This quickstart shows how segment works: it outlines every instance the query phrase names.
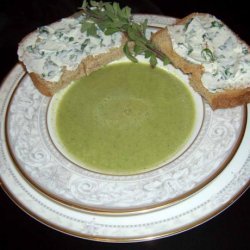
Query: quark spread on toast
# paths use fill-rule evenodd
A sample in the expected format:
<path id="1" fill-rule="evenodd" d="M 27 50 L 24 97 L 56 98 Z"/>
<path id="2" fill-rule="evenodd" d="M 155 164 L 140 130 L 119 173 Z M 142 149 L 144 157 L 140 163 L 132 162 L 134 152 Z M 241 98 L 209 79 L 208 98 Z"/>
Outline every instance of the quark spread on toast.
<path id="1" fill-rule="evenodd" d="M 201 79 L 204 86 L 211 92 L 223 91 L 229 89 L 250 87 L 250 55 L 248 46 L 239 40 L 237 36 L 219 20 L 215 17 L 210 15 L 200 15 L 192 17 L 186 24 L 180 25 L 169 26 L 168 29 L 175 52 L 189 61 L 196 64 L 200 64 L 204 67 L 204 72 Z"/>
<path id="2" fill-rule="evenodd" d="M 90 55 L 94 56 L 98 54 L 107 52 L 109 49 L 121 46 L 122 33 L 118 32 L 111 35 L 106 35 L 99 29 L 97 29 L 97 36 L 88 36 L 86 32 L 81 32 L 82 23 L 85 18 L 84 14 L 74 17 L 65 18 L 60 21 L 47 26 L 40 27 L 34 32 L 23 40 L 18 49 L 18 54 L 20 61 L 23 61 L 29 73 L 34 72 L 40 75 L 44 79 L 51 82 L 57 82 L 60 78 L 65 68 L 68 70 L 75 70 L 84 58 Z"/>

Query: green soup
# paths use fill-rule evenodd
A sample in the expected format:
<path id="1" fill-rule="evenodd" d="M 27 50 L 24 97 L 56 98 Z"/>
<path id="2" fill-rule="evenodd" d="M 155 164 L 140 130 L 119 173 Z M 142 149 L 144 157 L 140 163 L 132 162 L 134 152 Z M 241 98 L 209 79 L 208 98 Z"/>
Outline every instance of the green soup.
<path id="1" fill-rule="evenodd" d="M 60 141 L 64 146 L 71 158 L 82 164 L 85 168 L 105 174 L 124 175 L 139 173 L 154 169 L 168 160 L 182 148 L 191 133 L 194 124 L 195 112 L 194 101 L 188 89 L 179 79 L 163 70 L 158 68 L 152 69 L 148 64 L 120 63 L 107 66 L 72 84 L 63 95 L 56 111 L 56 130 Z"/>

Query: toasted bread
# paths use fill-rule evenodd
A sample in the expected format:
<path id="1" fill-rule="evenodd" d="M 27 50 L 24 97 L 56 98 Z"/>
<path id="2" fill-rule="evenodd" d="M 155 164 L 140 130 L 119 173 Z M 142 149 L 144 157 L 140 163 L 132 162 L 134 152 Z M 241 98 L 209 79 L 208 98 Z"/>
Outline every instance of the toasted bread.
<path id="1" fill-rule="evenodd" d="M 226 86 L 224 83 L 223 87 L 220 87 L 219 83 L 215 82 L 211 83 L 215 89 L 210 89 L 205 85 L 203 81 L 203 77 L 206 72 L 205 66 L 211 62 L 198 62 L 194 60 L 189 60 L 188 56 L 184 56 L 175 49 L 175 43 L 173 35 L 174 33 L 170 31 L 172 27 L 178 29 L 184 33 L 186 28 L 193 19 L 198 17 L 201 18 L 213 18 L 212 20 L 218 20 L 214 17 L 208 14 L 202 13 L 193 13 L 179 20 L 173 25 L 159 31 L 154 34 L 151 39 L 158 49 L 168 56 L 168 57 L 175 67 L 181 69 L 184 73 L 189 74 L 190 78 L 190 83 L 194 89 L 196 91 L 204 97 L 213 109 L 234 107 L 240 105 L 245 104 L 250 102 L 250 78 L 245 80 L 249 82 L 241 84 L 236 81 L 233 84 L 233 86 Z M 249 46 L 243 41 L 234 33 L 230 29 L 230 36 L 235 37 L 232 39 L 237 39 L 239 46 L 244 46 L 245 50 L 246 56 L 248 57 L 250 52 Z M 217 21 L 213 21 L 214 25 L 218 25 L 218 32 L 220 32 L 219 27 L 225 26 L 228 30 L 229 29 L 226 25 L 219 20 L 216 24 Z M 215 52 L 215 59 L 216 57 L 216 49 Z M 250 70 L 250 65 L 247 69 Z M 242 55 L 243 58 L 245 55 Z"/>
<path id="2" fill-rule="evenodd" d="M 54 79 L 51 80 L 45 77 L 41 73 L 41 66 L 37 67 L 32 67 L 40 58 L 37 59 L 37 55 L 41 55 L 45 50 L 45 57 L 46 55 L 46 51 L 53 51 L 55 46 L 62 47 L 67 51 L 71 51 L 69 46 L 76 46 L 75 43 L 67 41 L 67 45 L 63 47 L 62 41 L 61 37 L 57 39 L 52 38 L 52 44 L 50 40 L 50 44 L 38 53 L 36 48 L 40 46 L 34 47 L 30 42 L 37 43 L 41 42 L 41 38 L 39 36 L 39 31 L 37 30 L 25 36 L 19 44 L 18 52 L 19 60 L 24 66 L 28 72 L 34 84 L 37 88 L 43 95 L 50 96 L 54 95 L 58 91 L 68 85 L 71 81 L 76 80 L 82 77 L 87 75 L 105 65 L 124 56 L 123 49 L 124 44 L 127 40 L 125 35 L 121 34 L 119 37 L 119 41 L 116 42 L 116 46 L 112 47 L 111 44 L 108 44 L 106 49 L 104 45 L 101 50 L 96 52 L 92 54 L 88 52 L 77 64 L 77 66 L 72 69 L 67 67 L 67 64 L 61 65 L 60 76 L 56 80 Z M 59 20 L 58 22 L 45 26 L 47 30 L 43 36 L 45 36 L 49 33 L 48 30 L 53 29 L 53 37 L 57 30 L 63 29 Z M 79 45 L 88 39 L 86 32 L 81 37 L 82 40 L 78 40 Z M 30 45 L 33 50 L 36 49 L 34 56 L 29 51 Z M 74 18 L 79 18 L 79 14 L 68 18 L 74 20 Z M 72 40 L 77 39 L 72 36 L 67 38 Z M 103 32 L 102 34 L 104 38 L 100 38 L 100 42 L 105 38 Z M 66 38 L 68 37 L 64 34 L 60 36 L 65 36 Z M 81 53 L 85 53 L 84 49 Z M 54 55 L 58 52 L 54 51 Z M 89 46 L 92 46 L 91 41 Z M 58 29 L 54 28 L 58 26 Z M 58 64 L 61 64 L 60 60 Z M 45 67 L 43 64 L 43 69 Z M 67 54 L 64 56 L 67 57 Z M 63 19 L 64 21 L 67 19 Z M 76 50 L 79 51 L 80 49 Z"/>

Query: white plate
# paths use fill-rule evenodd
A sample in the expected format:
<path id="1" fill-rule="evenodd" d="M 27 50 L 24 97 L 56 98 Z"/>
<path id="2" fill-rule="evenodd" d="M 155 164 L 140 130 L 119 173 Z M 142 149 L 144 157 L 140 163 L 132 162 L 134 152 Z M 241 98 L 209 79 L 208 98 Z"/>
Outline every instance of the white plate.
<path id="1" fill-rule="evenodd" d="M 198 153 L 192 153 L 197 161 L 190 162 L 190 166 L 184 165 L 176 170 L 176 166 L 172 167 L 172 177 L 161 182 L 167 172 L 163 172 L 162 168 L 151 173 L 148 179 L 139 175 L 131 179 L 143 184 L 141 194 L 150 194 L 150 203 L 146 198 L 142 199 L 145 203 L 132 203 L 138 201 L 134 188 L 138 185 L 132 185 L 130 196 L 126 196 L 127 192 L 120 191 L 123 201 L 112 207 L 105 197 L 104 201 L 109 205 L 85 203 L 91 198 L 99 202 L 98 190 L 92 188 L 93 178 L 103 181 L 112 179 L 113 185 L 130 182 L 129 177 L 108 177 L 88 172 L 89 183 L 77 186 L 77 180 L 71 187 L 69 181 L 68 168 L 58 169 L 53 165 L 44 165 L 44 161 L 50 163 L 52 156 L 35 149 L 41 145 L 47 145 L 46 136 L 44 141 L 35 141 L 45 135 L 36 136 L 43 130 L 38 127 L 45 123 L 40 122 L 48 105 L 48 99 L 42 96 L 36 91 L 20 65 L 17 65 L 7 77 L 3 83 L 0 94 L 1 129 L 0 136 L 0 171 L 1 181 L 4 189 L 21 208 L 40 221 L 56 229 L 73 235 L 100 241 L 124 242 L 151 239 L 174 234 L 196 226 L 217 214 L 233 202 L 248 186 L 250 174 L 250 151 L 249 106 L 213 112 L 206 104 L 204 122 L 198 138 L 194 144 Z M 148 18 L 151 23 L 163 26 L 173 20 L 165 17 L 149 16 L 140 16 L 136 18 Z M 164 206 L 174 199 L 169 195 L 174 189 L 174 196 L 179 202 L 169 206 Z M 134 211 L 134 214 L 115 214 L 118 207 L 122 207 L 122 211 Z M 87 174 L 87 171 L 74 167 L 75 174 Z M 74 195 L 70 196 L 73 191 L 80 196 L 77 202 L 70 200 Z M 182 185 L 192 175 L 193 182 L 188 181 L 188 191 Z M 147 212 L 135 213 L 138 209 L 156 208 Z M 205 169 L 206 177 L 199 179 Z M 32 143 L 34 151 L 29 152 L 30 148 L 30 143 Z M 196 188 L 190 187 L 190 183 L 197 184 Z M 110 214 L 99 213 L 102 209 Z M 126 203 L 124 197 L 131 198 Z M 128 206 L 134 206 L 132 210 L 128 210 Z M 183 191 L 180 196 L 176 190 Z M 186 154 L 185 163 L 190 155 Z M 68 206 L 72 205 L 82 210 Z M 166 196 L 161 195 L 165 190 Z M 90 213 L 82 209 L 89 209 Z M 22 137 L 21 141 L 15 140 Z M 38 182 L 44 177 L 43 182 Z M 205 136 L 201 136 L 204 130 Z M 25 160 L 25 164 L 19 160 Z M 186 151 L 178 160 L 185 155 Z"/>
<path id="2" fill-rule="evenodd" d="M 34 86 L 29 76 L 25 75 L 20 81 L 13 94 L 7 110 L 6 127 L 7 144 L 18 169 L 32 185 L 50 198 L 70 206 L 92 212 L 109 213 L 121 213 L 142 211 L 167 206 L 188 197 L 203 187 L 220 173 L 231 159 L 240 142 L 245 128 L 246 116 L 246 111 L 244 107 L 213 112 L 208 105 L 204 105 L 200 96 L 192 90 L 188 82 L 188 77 L 172 67 L 171 65 L 165 66 L 159 63 L 160 67 L 179 75 L 192 94 L 197 108 L 196 123 L 192 139 L 179 156 L 170 162 L 153 171 L 131 176 L 111 176 L 92 172 L 78 166 L 62 154 L 60 145 L 51 132 L 53 131 L 50 120 L 53 120 L 53 108 L 59 95 L 57 95 L 51 99 L 41 95 Z M 119 61 L 129 60 L 124 58 Z"/>

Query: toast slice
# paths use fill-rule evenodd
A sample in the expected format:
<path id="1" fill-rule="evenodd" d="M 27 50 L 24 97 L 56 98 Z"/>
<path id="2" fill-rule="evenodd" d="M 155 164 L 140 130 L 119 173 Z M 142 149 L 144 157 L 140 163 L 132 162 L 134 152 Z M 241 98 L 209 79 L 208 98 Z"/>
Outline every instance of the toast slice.
<path id="1" fill-rule="evenodd" d="M 51 96 L 61 89 L 68 85 L 72 81 L 87 75 L 105 65 L 124 56 L 123 47 L 127 40 L 125 35 L 121 33 L 117 33 L 107 36 L 98 28 L 96 36 L 90 36 L 84 31 L 82 31 L 82 24 L 85 17 L 83 13 L 77 13 L 77 14 L 46 26 L 41 27 L 24 37 L 19 44 L 18 53 L 19 60 L 28 72 L 34 84 L 41 93 L 47 96 Z"/>
<path id="2" fill-rule="evenodd" d="M 248 45 L 243 41 L 221 21 L 212 15 L 204 13 L 193 13 L 177 21 L 176 24 L 169 26 L 153 34 L 151 39 L 158 49 L 167 55 L 174 66 L 182 70 L 184 73 L 189 74 L 190 83 L 194 89 L 204 97 L 213 109 L 234 107 L 240 105 L 245 104 L 250 102 L 250 50 Z"/>

